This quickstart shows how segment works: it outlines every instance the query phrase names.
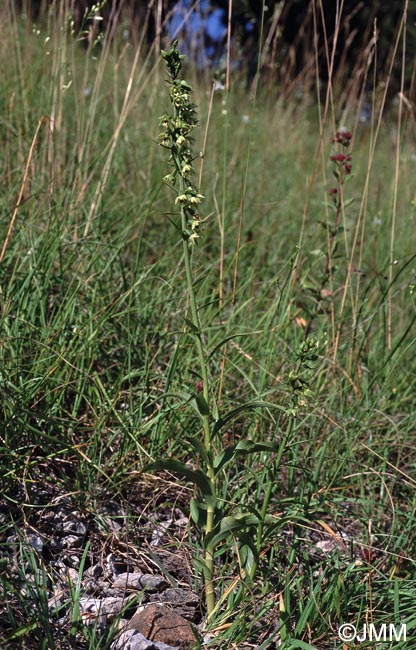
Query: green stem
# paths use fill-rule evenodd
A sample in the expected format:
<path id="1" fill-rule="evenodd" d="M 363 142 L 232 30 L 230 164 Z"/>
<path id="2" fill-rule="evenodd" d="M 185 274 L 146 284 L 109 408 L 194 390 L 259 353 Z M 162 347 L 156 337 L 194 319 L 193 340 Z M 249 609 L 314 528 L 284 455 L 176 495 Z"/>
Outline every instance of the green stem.
<path id="1" fill-rule="evenodd" d="M 209 410 L 209 390 L 207 364 L 205 357 L 201 328 L 193 282 L 190 250 L 187 237 L 183 237 L 183 249 L 187 287 L 191 316 L 191 321 L 196 330 L 196 345 L 199 358 L 200 370 L 203 386 L 203 396 Z M 204 439 L 205 448 L 208 453 L 211 451 L 211 433 L 209 421 L 209 414 L 203 415 Z M 185 208 L 181 208 L 181 222 L 182 232 L 185 233 L 187 225 Z M 185 190 L 183 178 L 180 176 L 180 190 L 182 194 Z M 209 478 L 213 478 L 213 468 L 212 467 L 212 474 Z"/>
<path id="2" fill-rule="evenodd" d="M 210 422 L 210 403 L 208 373 L 200 321 L 193 282 L 191 254 L 188 239 L 183 235 L 183 251 L 191 321 L 196 330 L 195 340 L 199 359 L 200 370 L 203 386 L 203 396 L 208 408 L 208 414 L 202 415 L 204 432 L 204 444 L 208 459 L 212 457 L 212 444 Z M 204 559 L 206 568 L 204 572 L 205 586 L 205 593 L 208 618 L 212 615 L 215 605 L 215 596 L 213 580 L 214 572 L 214 550 L 209 543 L 206 547 Z M 209 505 L 207 509 L 207 519 L 205 531 L 205 536 L 210 534 L 214 525 L 215 506 Z M 212 484 L 212 489 L 215 496 L 215 469 L 210 461 L 207 468 L 208 475 Z M 181 224 L 182 232 L 186 233 L 187 221 L 185 208 L 181 208 Z M 184 193 L 185 189 L 184 179 L 180 175 L 180 194 Z M 179 161 L 175 161 L 178 167 Z"/>
<path id="3" fill-rule="evenodd" d="M 208 618 L 209 621 L 213 613 L 215 606 L 214 577 L 214 552 L 215 550 L 209 542 L 206 546 L 204 558 L 206 567 L 205 580 L 205 594 Z M 212 530 L 214 521 L 214 509 L 208 509 L 207 514 L 206 534 Z"/>

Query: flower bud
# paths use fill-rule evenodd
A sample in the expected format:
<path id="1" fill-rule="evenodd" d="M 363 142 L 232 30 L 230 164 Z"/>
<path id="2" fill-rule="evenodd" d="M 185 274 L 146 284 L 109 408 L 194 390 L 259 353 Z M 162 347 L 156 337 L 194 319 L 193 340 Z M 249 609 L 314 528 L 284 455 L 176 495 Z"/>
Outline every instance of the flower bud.
<path id="1" fill-rule="evenodd" d="M 175 183 L 175 174 L 173 173 L 172 173 L 165 175 L 163 178 L 163 182 L 164 182 L 169 185 L 174 185 Z"/>

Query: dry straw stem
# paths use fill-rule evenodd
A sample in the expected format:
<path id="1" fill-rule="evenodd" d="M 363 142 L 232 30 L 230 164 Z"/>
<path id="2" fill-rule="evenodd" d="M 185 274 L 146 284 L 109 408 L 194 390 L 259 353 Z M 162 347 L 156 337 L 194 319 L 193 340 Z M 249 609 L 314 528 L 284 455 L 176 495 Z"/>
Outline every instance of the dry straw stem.
<path id="1" fill-rule="evenodd" d="M 8 245 L 19 208 L 22 202 L 28 178 L 30 165 L 32 160 L 33 154 L 40 130 L 43 124 L 51 122 L 45 114 L 39 120 L 29 151 L 27 159 L 23 178 L 17 202 L 13 212 L 12 216 L 6 236 L 0 255 L 0 263 L 2 263 Z"/>
<path id="2" fill-rule="evenodd" d="M 148 82 L 154 78 L 154 73 L 158 74 L 159 64 L 158 59 L 148 70 L 148 63 L 154 54 L 159 55 L 160 47 L 160 34 L 164 26 L 161 22 L 161 5 L 159 1 L 156 8 L 157 36 L 144 58 L 142 55 L 145 38 L 145 28 L 143 30 L 135 52 L 126 89 L 122 107 L 116 127 L 110 141 L 107 146 L 107 156 L 105 160 L 102 173 L 95 190 L 84 228 L 84 238 L 88 235 L 92 223 L 96 216 L 101 204 L 102 199 L 110 174 L 112 164 L 122 130 L 131 111 L 136 105 L 144 92 Z M 103 74 L 107 61 L 107 56 L 101 56 L 100 74 Z M 135 80 L 135 75 L 140 62 L 141 63 L 140 72 Z M 111 44 L 111 35 L 103 41 Z M 148 11 L 154 6 L 154 0 L 149 4 Z M 89 125 L 92 129 L 95 123 L 90 119 Z M 104 54 L 108 54 L 109 46 L 108 44 Z M 137 89 L 135 93 L 131 92 L 134 86 Z M 89 141 L 86 136 L 84 142 Z M 165 20 L 169 19 L 169 13 Z M 156 75 L 156 85 L 158 78 Z M 97 93 L 98 88 L 96 83 Z"/>
<path id="3" fill-rule="evenodd" d="M 393 69 L 401 39 L 403 43 L 402 54 L 401 91 L 399 95 L 398 134 L 396 145 L 396 165 L 394 181 L 389 263 L 389 286 L 387 312 L 387 345 L 391 350 L 393 335 L 393 302 L 394 246 L 396 230 L 397 203 L 400 172 L 400 135 L 404 103 L 404 82 L 406 46 L 405 30 L 407 18 L 408 0 L 405 1 L 401 23 L 398 27 L 397 35 L 392 47 L 384 89 L 373 137 L 370 143 L 368 163 L 363 192 L 351 243 L 347 239 L 347 229 L 344 227 L 344 242 L 348 263 L 338 314 L 335 313 L 335 307 L 331 305 L 331 318 L 333 349 L 333 362 L 336 366 L 344 313 L 349 295 L 353 317 L 353 328 L 356 323 L 360 294 L 358 281 L 355 293 L 351 285 L 351 276 L 355 266 L 352 262 L 363 239 L 363 222 L 370 184 L 370 178 L 385 107 L 393 73 Z M 303 212 L 303 219 L 299 239 L 299 247 L 303 242 L 312 188 L 316 180 L 318 160 L 320 156 L 324 183 L 326 185 L 326 158 L 324 147 L 326 129 L 330 116 L 333 130 L 336 130 L 335 119 L 334 82 L 333 75 L 335 50 L 341 26 L 343 6 L 343 0 L 337 4 L 336 21 L 331 50 L 326 36 L 324 40 L 325 55 L 328 71 L 328 84 L 323 108 L 319 99 L 319 82 L 318 43 L 314 40 L 314 49 L 320 130 L 320 136 L 308 181 Z M 318 13 L 325 29 L 324 14 L 322 0 L 312 4 L 315 35 L 317 33 Z M 377 37 L 375 25 L 374 32 L 367 53 L 367 71 L 375 52 Z M 294 283 L 299 272 L 294 275 Z M 343 219 L 345 218 L 343 206 Z M 361 249 L 357 252 L 361 255 Z"/>
<path id="4" fill-rule="evenodd" d="M 97 184 L 84 229 L 84 238 L 88 235 L 91 224 L 95 217 L 100 206 L 102 198 L 109 176 L 114 156 L 118 143 L 120 135 L 131 109 L 136 103 L 143 92 L 146 84 L 138 83 L 142 80 L 146 67 L 143 63 L 142 71 L 139 75 L 139 79 L 136 80 L 136 84 L 139 89 L 132 98 L 131 95 L 135 73 L 140 60 L 141 50 L 140 44 L 137 48 L 131 68 L 130 74 L 120 115 L 119 121 L 110 141 L 108 154 L 104 164 L 102 174 Z"/>
<path id="5" fill-rule="evenodd" d="M 403 108 L 406 56 L 406 32 L 408 1 L 406 0 L 397 43 L 401 34 L 402 40 L 402 54 L 401 77 L 399 99 L 399 105 L 397 123 L 396 153 L 395 166 L 395 174 L 393 196 L 393 201 L 390 240 L 389 275 L 388 310 L 387 323 L 387 346 L 390 351 L 392 348 L 392 306 L 393 284 L 393 270 L 395 250 L 395 234 L 396 228 L 397 206 L 398 191 L 400 170 L 400 157 L 401 135 Z"/>
<path id="6" fill-rule="evenodd" d="M 323 182 L 326 187 L 326 172 L 327 158 L 324 144 L 326 135 L 326 128 L 330 118 L 332 131 L 336 132 L 335 105 L 333 87 L 333 75 L 335 56 L 341 25 L 343 6 L 343 1 L 337 6 L 337 10 L 331 52 L 330 50 L 325 28 L 325 16 L 322 1 L 312 2 L 314 35 L 314 52 L 315 79 L 319 126 L 319 138 L 314 155 L 310 174 L 307 178 L 302 220 L 299 236 L 298 246 L 301 251 L 305 234 L 310 202 L 318 171 L 318 164 L 320 159 Z M 320 98 L 320 73 L 319 62 L 318 21 L 320 15 L 324 33 L 324 47 L 328 78 L 324 107 L 322 109 Z M 330 305 L 331 317 L 332 341 L 335 341 L 335 313 L 334 306 Z M 292 282 L 292 291 L 300 273 L 300 260 L 298 259 Z M 328 207 L 326 205 L 325 210 L 326 223 L 329 223 Z M 330 255 L 329 232 L 327 238 L 327 248 Z M 332 291 L 332 273 L 329 278 L 330 286 Z M 327 262 L 331 264 L 330 256 Z"/>
<path id="7" fill-rule="evenodd" d="M 319 99 L 319 75 L 318 52 L 318 45 L 316 35 L 318 34 L 316 8 L 314 4 L 313 8 L 314 28 L 315 37 L 314 41 L 316 62 L 316 78 L 317 86 L 318 108 L 320 115 L 320 135 L 318 147 L 320 148 L 322 171 L 324 182 L 326 186 L 326 167 L 327 161 L 324 144 L 324 137 L 328 118 L 329 110 L 331 115 L 332 131 L 336 132 L 335 111 L 335 105 L 333 87 L 334 64 L 337 45 L 340 32 L 344 1 L 337 5 L 337 9 L 335 21 L 335 28 L 333 38 L 332 49 L 330 54 L 325 25 L 324 9 L 322 4 L 322 0 L 319 0 L 319 11 L 324 32 L 324 39 L 325 55 L 328 71 L 328 82 L 323 115 L 321 118 L 321 109 Z M 333 292 L 332 279 L 332 270 L 331 237 L 328 229 L 327 234 L 328 266 L 329 274 L 330 291 Z M 334 306 L 331 302 L 330 308 L 331 312 L 331 326 L 334 341 L 335 327 L 335 311 Z M 341 200 L 341 212 L 342 220 L 345 226 L 344 200 Z M 344 227 L 344 238 L 345 248 L 348 256 L 348 244 L 346 238 L 347 231 Z M 329 223 L 328 207 L 326 207 L 326 223 Z"/>
<path id="8" fill-rule="evenodd" d="M 390 246 L 389 283 L 387 325 L 388 336 L 387 345 L 391 350 L 392 342 L 392 310 L 394 247 L 399 175 L 400 149 L 400 132 L 403 108 L 404 66 L 406 45 L 405 36 L 408 4 L 408 0 L 406 0 L 402 18 L 398 30 L 391 58 L 373 141 L 370 147 L 368 166 L 362 200 L 356 223 L 350 256 L 352 260 L 356 250 L 358 241 L 360 228 L 363 217 L 369 189 L 370 175 L 374 159 L 376 145 L 380 129 L 388 91 L 392 77 L 394 63 L 401 38 L 403 38 L 403 44 L 401 80 L 401 94 L 399 106 L 398 127 L 396 150 L 396 168 L 394 184 Z M 347 299 L 353 267 L 351 262 L 348 267 L 338 318 L 338 326 L 335 340 L 333 360 L 336 364 L 342 324 L 342 318 Z M 359 299 L 357 290 L 357 301 Z"/>
<path id="9" fill-rule="evenodd" d="M 231 53 L 231 40 L 232 22 L 233 0 L 229 0 L 228 7 L 227 30 L 227 43 L 226 66 L 226 90 L 228 91 L 230 88 L 230 75 Z"/>

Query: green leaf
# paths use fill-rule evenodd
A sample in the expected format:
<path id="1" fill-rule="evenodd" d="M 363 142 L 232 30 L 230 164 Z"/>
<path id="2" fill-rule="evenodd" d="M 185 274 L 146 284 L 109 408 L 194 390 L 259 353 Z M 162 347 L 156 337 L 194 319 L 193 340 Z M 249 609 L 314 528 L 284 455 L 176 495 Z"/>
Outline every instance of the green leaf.
<path id="1" fill-rule="evenodd" d="M 220 522 L 219 531 L 214 530 L 211 534 L 207 535 L 204 541 L 206 545 L 208 543 L 210 547 L 214 548 L 231 534 L 238 537 L 238 531 L 244 531 L 249 527 L 257 527 L 259 524 L 259 518 L 249 512 L 245 513 L 239 513 L 233 516 L 224 517 Z"/>
<path id="2" fill-rule="evenodd" d="M 207 516 L 207 507 L 205 503 L 201 503 L 201 501 L 193 497 L 190 502 L 190 510 L 192 519 L 197 526 L 202 529 L 206 526 Z"/>
<path id="3" fill-rule="evenodd" d="M 206 465 L 211 465 L 210 456 L 207 452 L 203 443 L 199 438 L 193 437 L 192 437 L 187 438 L 187 439 L 193 448 L 196 452 L 196 453 L 200 455 Z"/>
<path id="4" fill-rule="evenodd" d="M 270 442 L 255 442 L 251 440 L 247 439 L 243 439 L 238 442 L 236 446 L 236 451 L 239 452 L 248 454 L 251 453 L 262 452 L 260 451 L 272 452 L 277 451 L 278 447 L 274 443 Z"/>
<path id="5" fill-rule="evenodd" d="M 207 510 L 213 511 L 213 528 L 218 524 L 222 516 L 221 504 L 219 504 L 215 495 L 204 495 L 203 498 L 199 496 L 193 497 L 190 502 L 190 507 L 193 521 L 194 521 L 203 527 L 205 524 Z M 200 521 L 204 521 L 203 525 Z"/>
<path id="6" fill-rule="evenodd" d="M 212 417 L 216 420 L 220 419 L 219 418 L 219 414 L 218 405 L 215 399 L 213 397 L 212 402 L 211 408 L 212 412 Z"/>
<path id="7" fill-rule="evenodd" d="M 193 558 L 193 565 L 205 575 L 209 570 L 204 559 L 201 557 L 197 557 L 199 558 Z"/>
<path id="8" fill-rule="evenodd" d="M 241 440 L 235 445 L 227 447 L 214 459 L 214 468 L 216 474 L 228 464 L 232 460 L 234 456 L 246 454 L 244 455 L 260 452 L 266 452 L 268 453 L 275 452 L 279 449 L 274 443 L 268 442 L 254 442 L 250 440 Z"/>
<path id="9" fill-rule="evenodd" d="M 263 408 L 284 410 L 282 406 L 272 403 L 258 400 L 259 401 L 254 400 L 231 410 L 216 421 L 213 432 L 215 434 L 219 432 L 226 424 L 243 413 Z"/>
<path id="10" fill-rule="evenodd" d="M 195 397 L 196 404 L 199 412 L 201 416 L 206 416 L 210 413 L 208 404 L 204 397 L 200 394 L 196 394 Z"/>
<path id="11" fill-rule="evenodd" d="M 189 319 L 185 317 L 182 317 L 186 324 L 188 325 L 192 332 L 197 333 L 199 333 L 199 330 L 197 326 Z"/>
<path id="12" fill-rule="evenodd" d="M 246 570 L 250 570 L 253 564 L 253 563 L 258 564 L 259 556 L 252 536 L 244 531 L 239 532 L 239 540 L 240 544 L 239 551 L 239 557 L 241 564 Z"/>
<path id="13" fill-rule="evenodd" d="M 232 460 L 235 454 L 236 445 L 232 445 L 234 446 L 229 446 L 224 449 L 214 460 L 213 467 L 214 465 L 215 475 Z"/>
<path id="14" fill-rule="evenodd" d="M 9 638 L 9 640 L 14 640 L 26 635 L 27 635 L 27 633 L 37 629 L 39 627 L 39 623 L 35 621 L 36 622 L 29 623 L 17 629 Z"/>
<path id="15" fill-rule="evenodd" d="M 213 501 L 208 497 L 212 497 L 215 504 L 215 495 L 213 486 L 208 476 L 206 476 L 202 470 L 198 469 L 194 470 L 188 467 L 185 463 L 173 458 L 165 458 L 154 462 L 146 466 L 143 471 L 148 472 L 163 470 L 171 471 L 185 478 L 196 485 L 207 500 L 207 503 Z"/>
<path id="16" fill-rule="evenodd" d="M 174 221 L 169 215 L 166 215 L 168 220 L 170 221 L 170 222 L 175 228 L 178 232 L 181 232 L 181 228 L 179 224 Z"/>

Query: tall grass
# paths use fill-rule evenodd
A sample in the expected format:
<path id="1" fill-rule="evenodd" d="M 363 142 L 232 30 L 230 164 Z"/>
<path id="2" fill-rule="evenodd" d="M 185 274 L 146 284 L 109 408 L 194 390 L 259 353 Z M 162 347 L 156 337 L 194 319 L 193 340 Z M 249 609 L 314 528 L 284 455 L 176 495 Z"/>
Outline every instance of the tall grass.
<path id="1" fill-rule="evenodd" d="M 203 80 L 192 79 L 202 128 L 195 132 L 195 151 L 202 151 L 203 238 L 193 259 L 194 286 L 203 324 L 211 389 L 223 413 L 259 399 L 279 407 L 229 420 L 221 431 L 224 445 L 246 440 L 281 443 L 297 399 L 295 423 L 273 473 L 273 461 L 259 452 L 248 466 L 242 463 L 224 472 L 220 497 L 226 513 L 260 509 L 266 494 L 273 523 L 263 532 L 257 579 L 249 583 L 246 557 L 238 556 L 238 547 L 222 547 L 216 560 L 216 596 L 220 604 L 211 631 L 211 646 L 274 648 L 280 638 L 287 647 L 333 647 L 341 621 L 407 621 L 409 633 L 414 625 L 414 430 L 415 358 L 413 354 L 415 311 L 411 293 L 415 271 L 414 186 L 415 146 L 412 107 L 399 97 L 388 103 L 389 71 L 383 79 L 371 79 L 370 123 L 360 121 L 365 89 L 355 92 L 363 100 L 347 105 L 335 85 L 322 94 L 289 97 L 259 83 L 253 101 L 238 73 L 231 73 L 229 89 L 213 92 Z M 16 551 L 29 575 L 38 575 L 23 600 L 12 575 L 11 530 L 36 525 L 36 491 L 41 480 L 70 495 L 79 507 L 97 517 L 97 505 L 108 498 L 122 501 L 134 521 L 138 483 L 153 488 L 145 509 L 157 508 L 158 478 L 140 474 L 144 466 L 166 454 L 189 462 L 191 450 L 183 441 L 188 433 L 199 434 L 198 416 L 187 404 L 198 383 L 194 350 L 183 330 L 187 301 L 181 247 L 169 220 L 175 218 L 171 197 L 161 180 L 165 173 L 164 153 L 156 146 L 159 116 L 166 112 L 164 73 L 154 48 L 146 55 L 143 40 L 124 41 L 117 35 L 98 44 L 93 33 L 82 47 L 63 6 L 33 30 L 9 5 L 2 7 L 0 115 L 2 119 L 1 328 L 1 448 L 3 560 L 0 583 L 9 600 L 2 613 L 5 648 L 12 638 L 37 640 L 43 625 L 54 639 L 44 606 L 48 562 L 23 546 Z M 344 126 L 351 132 L 352 169 L 340 188 L 333 176 L 334 132 Z M 305 333 L 320 345 L 312 361 L 299 364 Z M 404 21 L 397 33 L 395 61 L 405 49 Z M 341 197 L 338 224 L 330 189 L 336 187 Z M 189 535 L 193 556 L 198 560 L 198 540 Z M 171 474 L 171 490 L 180 490 Z"/>

